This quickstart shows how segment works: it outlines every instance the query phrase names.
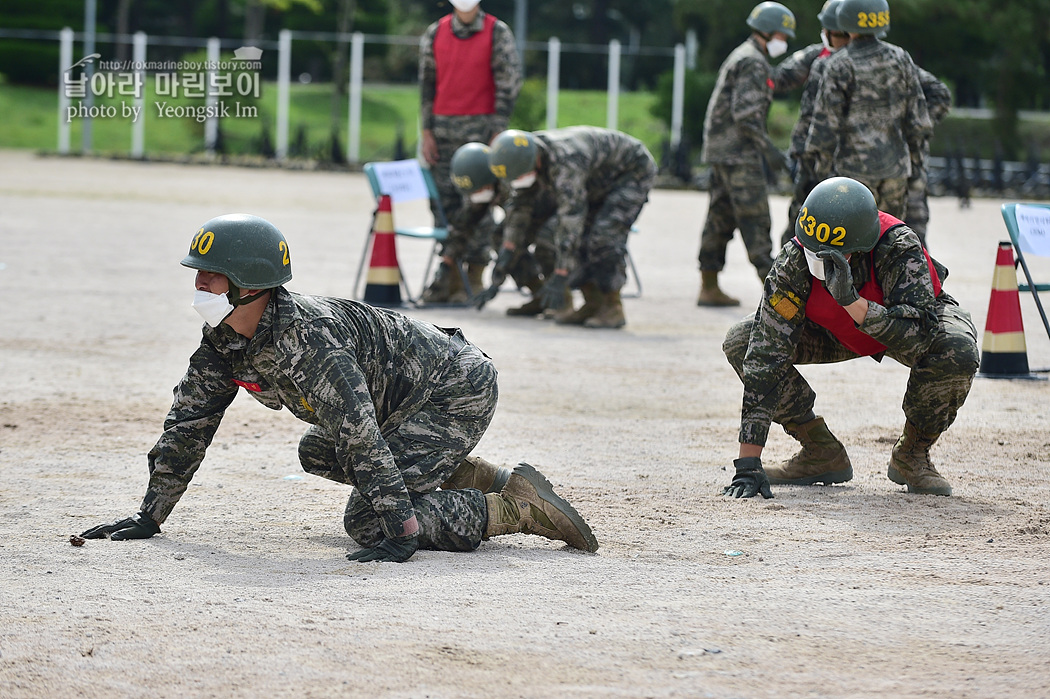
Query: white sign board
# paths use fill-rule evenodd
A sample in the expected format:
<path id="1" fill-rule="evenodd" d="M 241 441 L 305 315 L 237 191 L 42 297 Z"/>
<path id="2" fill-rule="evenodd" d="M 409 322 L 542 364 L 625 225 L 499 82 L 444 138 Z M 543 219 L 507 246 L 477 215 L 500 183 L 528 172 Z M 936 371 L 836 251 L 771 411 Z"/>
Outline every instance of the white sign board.
<path id="1" fill-rule="evenodd" d="M 1050 256 L 1050 208 L 1022 204 L 1018 204 L 1015 209 L 1018 231 L 1018 242 L 1021 252 L 1041 256 Z"/>
<path id="2" fill-rule="evenodd" d="M 376 162 L 372 164 L 381 193 L 390 195 L 394 203 L 403 202 L 430 197 L 419 161 L 414 159 L 388 162 Z"/>

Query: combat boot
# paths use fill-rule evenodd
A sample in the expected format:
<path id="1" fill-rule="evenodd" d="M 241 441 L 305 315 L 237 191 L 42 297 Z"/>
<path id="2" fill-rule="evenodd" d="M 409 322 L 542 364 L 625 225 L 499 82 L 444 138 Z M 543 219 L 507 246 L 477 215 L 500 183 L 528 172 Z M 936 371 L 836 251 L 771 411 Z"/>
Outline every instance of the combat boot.
<path id="1" fill-rule="evenodd" d="M 853 469 L 847 453 L 841 442 L 837 440 L 827 427 L 823 417 L 818 416 L 804 423 L 783 423 L 782 428 L 802 444 L 802 448 L 787 461 L 779 465 L 764 467 L 771 484 L 811 485 L 817 483 L 832 484 L 850 481 L 853 477 Z"/>
<path id="2" fill-rule="evenodd" d="M 626 323 L 619 289 L 604 294 L 602 304 L 596 314 L 584 321 L 584 326 L 590 328 L 622 328 Z"/>
<path id="3" fill-rule="evenodd" d="M 593 553 L 600 547 L 589 526 L 570 504 L 554 493 L 550 482 L 533 467 L 521 462 L 513 471 L 506 485 L 499 494 L 489 493 L 485 495 L 488 512 L 488 517 L 484 539 L 499 535 L 515 533 L 535 534 L 549 539 L 563 541 L 575 548 Z"/>
<path id="4" fill-rule="evenodd" d="M 564 295 L 564 300 L 563 307 L 557 310 L 549 308 L 544 309 L 543 314 L 544 318 L 553 319 L 557 322 L 559 318 L 564 318 L 570 316 L 575 312 L 573 295 L 571 290 L 566 289 Z"/>
<path id="5" fill-rule="evenodd" d="M 470 288 L 470 294 L 474 295 L 478 294 L 486 288 L 483 281 L 483 274 L 487 264 L 480 263 L 468 263 L 467 268 L 467 282 Z"/>
<path id="6" fill-rule="evenodd" d="M 555 322 L 559 324 L 580 325 L 597 313 L 603 304 L 604 296 L 596 284 L 588 281 L 581 289 L 584 299 L 584 304 L 578 309 L 564 314 L 560 313 L 555 314 Z"/>
<path id="7" fill-rule="evenodd" d="M 543 282 L 538 277 L 527 283 L 526 286 L 532 294 L 532 299 L 519 307 L 512 308 L 508 308 L 505 313 L 509 316 L 535 316 L 540 315 L 543 311 L 543 306 L 539 295 Z M 570 296 L 570 303 L 568 304 L 571 310 L 571 293 Z"/>
<path id="8" fill-rule="evenodd" d="M 443 261 L 439 265 L 432 283 L 423 293 L 421 299 L 426 304 L 462 303 L 466 301 L 466 295 L 463 289 L 461 274 L 458 266 L 452 266 Z"/>
<path id="9" fill-rule="evenodd" d="M 740 302 L 738 299 L 731 297 L 726 294 L 719 288 L 717 279 L 718 275 L 718 271 L 701 270 L 701 289 L 697 301 L 697 306 L 716 306 L 720 307 L 739 306 Z"/>
<path id="10" fill-rule="evenodd" d="M 950 496 L 952 492 L 951 486 L 939 473 L 929 459 L 929 451 L 940 435 L 924 435 L 911 423 L 906 421 L 903 433 L 896 443 L 892 450 L 887 472 L 887 477 L 896 484 L 906 485 L 909 493 Z"/>
<path id="11" fill-rule="evenodd" d="M 493 464 L 479 457 L 468 456 L 460 464 L 450 477 L 441 486 L 442 490 L 463 489 L 471 488 L 479 490 L 483 493 L 499 493 L 507 483 L 511 473 L 510 469 Z"/>

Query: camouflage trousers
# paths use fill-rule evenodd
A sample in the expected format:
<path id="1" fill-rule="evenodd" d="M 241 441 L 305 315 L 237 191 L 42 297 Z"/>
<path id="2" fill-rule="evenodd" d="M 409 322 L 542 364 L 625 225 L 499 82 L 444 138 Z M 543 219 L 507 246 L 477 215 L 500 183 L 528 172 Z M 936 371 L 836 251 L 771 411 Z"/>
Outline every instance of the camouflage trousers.
<path id="1" fill-rule="evenodd" d="M 644 158 L 613 182 L 611 190 L 603 199 L 591 202 L 577 254 L 576 268 L 571 277 L 572 286 L 578 289 L 588 283 L 595 283 L 603 293 L 618 291 L 626 282 L 626 258 L 628 239 L 631 229 L 646 202 L 656 176 L 656 166 L 652 158 Z"/>
<path id="2" fill-rule="evenodd" d="M 471 551 L 479 545 L 487 523 L 487 508 L 483 494 L 476 489 L 440 490 L 439 486 L 451 475 L 482 437 L 493 416 L 498 398 L 497 373 L 491 361 L 476 347 L 467 343 L 452 360 L 426 405 L 391 429 L 381 424 L 382 432 L 409 493 L 419 526 L 419 546 L 423 549 L 454 551 Z M 351 453 L 340 466 L 335 440 L 329 432 L 314 425 L 302 436 L 299 447 L 299 458 L 305 471 L 338 482 L 354 485 L 354 471 L 371 469 L 371 461 L 363 457 L 357 460 Z M 369 503 L 355 488 L 350 495 L 344 514 L 344 526 L 348 534 L 362 547 L 377 545 L 384 537 L 379 520 Z"/>
<path id="3" fill-rule="evenodd" d="M 468 226 L 463 225 L 460 210 L 466 208 L 463 196 L 451 180 L 450 167 L 452 157 L 457 149 L 468 142 L 481 142 L 487 144 L 500 132 L 506 128 L 506 120 L 496 115 L 447 116 L 435 115 L 432 130 L 438 150 L 438 162 L 431 166 L 431 171 L 445 216 L 450 225 L 449 237 L 443 242 L 442 254 L 463 262 L 487 265 L 490 261 L 492 224 L 490 214 L 486 215 L 489 220 L 488 225 Z"/>
<path id="4" fill-rule="evenodd" d="M 739 229 L 750 261 L 762 280 L 772 267 L 772 244 L 770 235 L 771 221 L 768 202 L 767 179 L 761 166 L 729 164 L 716 164 L 711 167 L 710 198 L 706 220 L 701 235 L 698 259 L 700 271 L 720 271 L 725 267 L 726 250 L 735 230 Z"/>
<path id="5" fill-rule="evenodd" d="M 903 404 L 906 419 L 923 433 L 932 435 L 944 432 L 954 421 L 968 394 L 979 363 L 977 334 L 968 312 L 960 307 L 949 297 L 943 297 L 938 309 L 939 324 L 933 342 L 924 352 L 917 354 L 899 350 L 888 350 L 885 354 L 911 369 Z M 838 362 L 861 357 L 844 346 L 825 329 L 807 320 L 786 375 L 778 387 L 779 399 L 771 419 L 777 423 L 794 422 L 814 409 L 816 394 L 794 366 Z M 744 380 L 743 365 L 755 316 L 751 315 L 733 326 L 728 332 L 723 344 L 723 350 L 737 374 Z"/>
<path id="6" fill-rule="evenodd" d="M 928 248 L 926 239 L 927 227 L 930 216 L 926 188 L 918 189 L 909 188 L 907 199 L 907 209 L 904 221 L 916 234 L 924 248 Z"/>
<path id="7" fill-rule="evenodd" d="M 870 180 L 851 175 L 851 177 L 864 184 L 874 195 L 878 209 L 899 219 L 904 220 L 906 216 L 908 203 L 908 178 L 895 178 L 880 180 Z"/>

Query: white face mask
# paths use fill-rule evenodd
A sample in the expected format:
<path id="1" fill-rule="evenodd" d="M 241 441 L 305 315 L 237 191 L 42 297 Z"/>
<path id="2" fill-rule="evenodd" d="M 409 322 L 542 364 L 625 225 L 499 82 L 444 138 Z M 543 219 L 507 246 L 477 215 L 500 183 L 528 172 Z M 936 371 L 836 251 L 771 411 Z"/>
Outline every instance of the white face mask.
<path id="1" fill-rule="evenodd" d="M 816 254 L 807 248 L 803 248 L 807 263 L 812 276 L 822 281 L 824 281 L 826 277 L 825 273 L 824 260 L 818 258 Z"/>
<path id="2" fill-rule="evenodd" d="M 472 204 L 483 204 L 491 202 L 494 198 L 495 192 L 493 188 L 489 187 L 484 189 L 473 192 L 469 194 L 469 199 Z"/>
<path id="3" fill-rule="evenodd" d="M 772 39 L 767 42 L 766 47 L 769 57 L 774 58 L 781 56 L 787 51 L 788 46 L 787 42 L 781 39 Z"/>
<path id="4" fill-rule="evenodd" d="M 821 31 L 820 35 L 822 43 L 825 49 L 830 52 L 834 52 L 835 50 L 830 44 L 827 35 L 826 31 Z"/>
<path id="5" fill-rule="evenodd" d="M 480 0 L 450 0 L 451 4 L 458 10 L 465 13 L 469 12 L 480 4 Z"/>
<path id="6" fill-rule="evenodd" d="M 196 289 L 192 306 L 210 327 L 216 328 L 235 309 L 229 301 L 225 294 L 215 294 Z"/>
<path id="7" fill-rule="evenodd" d="M 511 187 L 515 189 L 525 189 L 531 187 L 535 183 L 537 175 L 536 171 L 532 171 L 517 178 L 511 182 Z"/>

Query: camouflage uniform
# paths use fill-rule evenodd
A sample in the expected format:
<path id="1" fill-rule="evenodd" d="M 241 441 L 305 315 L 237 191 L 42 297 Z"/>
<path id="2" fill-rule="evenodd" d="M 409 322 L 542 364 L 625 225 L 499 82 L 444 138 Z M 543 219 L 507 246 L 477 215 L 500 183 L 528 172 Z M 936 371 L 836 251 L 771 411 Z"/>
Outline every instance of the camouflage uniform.
<path id="1" fill-rule="evenodd" d="M 519 287 L 525 287 L 538 278 L 547 279 L 554 270 L 557 258 L 557 250 L 555 240 L 557 203 L 550 188 L 537 190 L 535 204 L 529 208 L 527 221 L 522 215 L 515 217 L 514 223 L 517 227 L 514 243 L 517 254 L 508 273 Z M 497 224 L 489 213 L 495 207 L 502 207 L 506 212 L 514 190 L 498 180 L 494 183 L 495 193 L 492 202 L 483 204 L 470 204 L 464 208 L 472 224 L 479 223 L 485 218 L 494 221 L 490 229 L 493 248 L 500 249 L 505 238 L 505 231 L 510 215 Z"/>
<path id="2" fill-rule="evenodd" d="M 701 271 L 719 272 L 724 268 L 726 248 L 738 227 L 750 260 L 761 278 L 772 266 L 767 180 L 763 165 L 765 154 L 776 149 L 766 131 L 766 121 L 776 83 L 768 60 L 755 38 L 751 37 L 733 51 L 722 64 L 706 113 L 703 132 L 702 161 L 711 164 L 709 205 L 701 239 L 698 260 Z"/>
<path id="3" fill-rule="evenodd" d="M 353 486 L 343 525 L 358 544 L 369 547 L 403 534 L 403 524 L 415 514 L 419 523 L 419 548 L 460 551 L 476 549 L 484 533 L 487 515 L 484 496 L 477 490 L 437 490 L 482 437 L 497 403 L 496 371 L 491 361 L 458 333 L 353 301 L 295 294 L 278 287 L 269 301 L 254 337 L 248 340 L 224 324 L 215 329 L 205 325 L 203 338 L 178 386 L 160 438 L 148 455 L 150 480 L 141 510 L 162 524 L 185 491 L 240 385 L 262 404 L 276 411 L 285 407 L 309 425 L 299 444 L 299 459 L 307 472 Z"/>
<path id="4" fill-rule="evenodd" d="M 558 269 L 567 269 L 574 289 L 593 282 L 604 293 L 618 291 L 626 281 L 626 256 L 628 235 L 644 204 L 655 179 L 657 168 L 652 156 L 640 141 L 621 132 L 588 126 L 576 126 L 555 130 L 534 132 L 540 160 L 536 183 L 531 187 L 514 191 L 504 226 L 506 238 L 518 247 L 526 245 L 528 232 L 542 215 L 545 198 L 553 198 L 557 207 L 553 220 Z"/>
<path id="5" fill-rule="evenodd" d="M 798 118 L 792 132 L 789 152 L 789 156 L 796 161 L 797 171 L 795 175 L 795 185 L 792 199 L 789 205 L 787 225 L 781 239 L 781 246 L 785 245 L 795 235 L 794 224 L 803 201 L 818 181 L 814 172 L 814 164 L 802 157 L 812 118 L 815 100 L 826 65 L 826 58 L 833 54 L 821 44 L 814 44 L 812 48 L 820 48 L 812 64 L 800 97 Z"/>
<path id="6" fill-rule="evenodd" d="M 441 204 L 451 229 L 441 253 L 460 261 L 487 264 L 490 260 L 490 232 L 469 227 L 469 220 L 459 216 L 464 199 L 451 180 L 450 171 L 451 158 L 458 148 L 468 142 L 489 143 L 497 134 L 506 129 L 522 84 L 522 73 L 514 37 L 509 27 L 502 21 L 497 21 L 493 29 L 491 66 L 496 88 L 496 110 L 494 114 L 476 115 L 434 115 L 433 108 L 436 91 L 436 64 L 433 48 L 438 21 L 429 26 L 420 41 L 419 77 L 421 96 L 421 128 L 432 130 L 438 149 L 438 162 L 431 167 Z M 470 25 L 463 25 L 453 12 L 452 29 L 456 37 L 465 38 L 483 30 L 486 13 L 481 10 Z"/>
<path id="7" fill-rule="evenodd" d="M 905 216 L 908 180 L 912 161 L 919 162 L 922 144 L 932 134 L 932 127 L 915 65 L 907 51 L 867 35 L 856 37 L 846 46 L 827 58 L 823 77 L 814 105 L 812 120 L 802 158 L 814 164 L 817 182 L 833 175 L 850 177 L 863 183 L 873 192 L 880 210 L 898 218 Z"/>
<path id="8" fill-rule="evenodd" d="M 912 175 L 909 179 L 906 222 L 918 236 L 922 244 L 926 247 L 926 235 L 929 213 L 927 194 L 927 168 L 929 157 L 929 138 L 923 142 L 921 150 L 921 167 L 913 169 Z M 934 125 L 939 124 L 950 110 L 952 97 L 949 88 L 931 73 L 918 67 L 919 78 L 927 104 L 928 112 Z"/>
<path id="9" fill-rule="evenodd" d="M 871 253 L 854 253 L 849 262 L 857 289 L 872 278 L 872 266 L 885 296 L 882 305 L 869 301 L 867 316 L 857 327 L 889 349 L 873 358 L 880 361 L 885 354 L 912 369 L 902 407 L 908 420 L 926 434 L 939 434 L 951 425 L 966 397 L 978 365 L 976 332 L 969 315 L 947 292 L 934 297 L 929 268 L 916 236 L 905 225 L 888 230 Z M 782 249 L 766 282 L 758 311 L 729 329 L 722 348 L 744 385 L 742 413 L 739 442 L 764 446 L 771 421 L 781 424 L 795 422 L 812 411 L 816 396 L 795 365 L 844 361 L 861 356 L 843 346 L 828 330 L 806 319 L 806 302 L 814 282 L 801 247 L 793 242 Z M 937 276 L 943 280 L 949 271 L 935 261 Z"/>

